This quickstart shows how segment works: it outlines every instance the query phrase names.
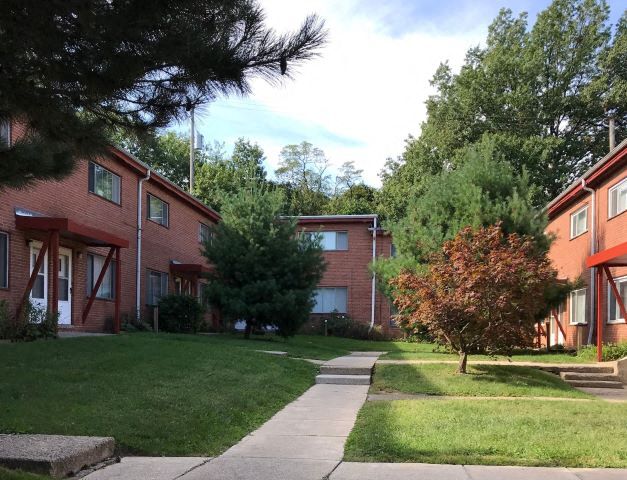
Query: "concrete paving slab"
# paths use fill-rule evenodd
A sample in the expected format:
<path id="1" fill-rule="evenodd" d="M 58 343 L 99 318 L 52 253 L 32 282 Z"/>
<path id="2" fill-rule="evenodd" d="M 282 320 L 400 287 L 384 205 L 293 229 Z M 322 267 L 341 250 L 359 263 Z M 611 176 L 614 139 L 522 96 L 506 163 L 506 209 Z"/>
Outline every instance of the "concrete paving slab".
<path id="1" fill-rule="evenodd" d="M 627 402 L 627 389 L 623 388 L 619 389 L 593 388 L 578 387 L 579 390 L 589 393 L 597 397 L 607 401 L 614 402 Z"/>
<path id="2" fill-rule="evenodd" d="M 287 356 L 288 354 L 288 352 L 284 351 L 264 350 L 254 350 L 257 352 L 264 353 L 277 356 Z"/>
<path id="3" fill-rule="evenodd" d="M 468 480 L 469 478 L 462 465 L 442 465 L 399 463 L 360 463 L 344 462 L 330 475 L 329 480 Z"/>
<path id="4" fill-rule="evenodd" d="M 580 480 L 625 480 L 627 477 L 627 469 L 612 469 L 608 468 L 586 469 L 578 469 L 572 468 L 568 470 L 575 474 Z"/>
<path id="5" fill-rule="evenodd" d="M 219 457 L 179 478 L 183 480 L 318 480 L 322 479 L 336 467 L 338 461 L 259 458 L 231 458 Z"/>
<path id="6" fill-rule="evenodd" d="M 351 352 L 350 356 L 355 357 L 364 357 L 368 358 L 371 357 L 376 359 L 378 357 L 387 353 L 389 353 L 386 351 L 358 351 L 354 352 Z"/>
<path id="7" fill-rule="evenodd" d="M 505 479 L 510 480 L 579 480 L 577 476 L 566 468 L 544 467 L 528 467 L 506 466 L 488 466 L 470 465 L 464 467 L 468 475 L 471 480 L 501 480 Z"/>
<path id="8" fill-rule="evenodd" d="M 115 440 L 110 437 L 71 436 L 30 434 L 24 435 L 14 435 L 0 434 L 0 465 L 13 469 L 19 469 L 30 472 L 43 474 L 60 478 L 76 472 L 87 466 L 99 463 L 113 455 L 115 447 Z"/>
<path id="9" fill-rule="evenodd" d="M 355 385 L 370 385 L 371 378 L 370 375 L 348 375 L 326 374 L 321 374 L 316 376 L 316 384 L 332 384 Z"/>
<path id="10" fill-rule="evenodd" d="M 322 406 L 318 407 L 302 406 L 288 406 L 283 410 L 276 414 L 272 419 L 281 420 L 292 420 L 296 419 L 305 420 L 339 420 L 354 421 L 358 412 L 353 408 L 330 408 Z"/>
<path id="11" fill-rule="evenodd" d="M 352 429 L 354 422 L 341 420 L 337 421 L 323 420 L 305 420 L 300 419 L 296 420 L 280 420 L 268 422 L 250 435 L 279 435 L 322 436 L 347 437 Z"/>
<path id="12" fill-rule="evenodd" d="M 361 357 L 345 356 L 343 357 L 339 357 L 329 361 L 325 362 L 324 366 L 339 366 L 343 367 L 368 368 L 373 367 L 377 359 L 373 357 Z"/>
<path id="13" fill-rule="evenodd" d="M 343 437 L 289 436 L 273 435 L 250 435 L 224 453 L 222 457 L 238 457 L 261 458 L 290 459 L 329 460 L 338 461 L 342 460 L 345 438 Z"/>
<path id="14" fill-rule="evenodd" d="M 96 471 L 84 477 L 87 480 L 134 480 L 138 479 L 147 480 L 172 480 L 207 462 L 211 458 L 203 457 L 123 457 L 121 461 Z"/>

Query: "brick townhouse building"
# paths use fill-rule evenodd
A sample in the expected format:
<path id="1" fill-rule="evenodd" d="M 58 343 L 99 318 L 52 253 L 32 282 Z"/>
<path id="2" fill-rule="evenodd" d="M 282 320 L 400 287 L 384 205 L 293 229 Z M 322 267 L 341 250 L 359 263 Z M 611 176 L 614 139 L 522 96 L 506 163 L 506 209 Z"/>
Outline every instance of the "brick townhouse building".
<path id="1" fill-rule="evenodd" d="M 24 190 L 6 189 L 0 192 L 0 300 L 8 300 L 11 311 L 15 313 L 25 299 L 59 312 L 59 328 L 89 331 L 118 331 L 122 316 L 148 313 L 160 296 L 168 292 L 184 292 L 200 296 L 202 289 L 198 288 L 202 272 L 207 270 L 205 258 L 201 255 L 201 242 L 211 234 L 212 226 L 221 219 L 218 214 L 126 152 L 111 146 L 108 153 L 92 161 L 81 161 L 71 175 L 59 181 L 37 182 Z M 19 125 L 5 125 L 0 128 L 0 141 L 11 143 L 24 134 Z"/>
<path id="2" fill-rule="evenodd" d="M 319 322 L 327 318 L 334 311 L 348 315 L 352 320 L 375 326 L 381 326 L 383 331 L 390 336 L 397 336 L 401 333 L 393 321 L 391 307 L 387 299 L 376 287 L 376 281 L 369 268 L 370 263 L 377 258 L 392 256 L 392 238 L 380 228 L 377 215 L 340 215 L 302 216 L 298 217 L 298 225 L 302 232 L 315 234 L 320 236 L 327 266 L 323 278 L 316 291 L 316 304 L 312 313 L 312 324 L 309 328 L 318 328 Z"/>
<path id="3" fill-rule="evenodd" d="M 549 255 L 558 271 L 558 278 L 573 280 L 581 278 L 584 286 L 572 293 L 560 308 L 552 312 L 548 329 L 549 345 L 561 344 L 571 348 L 586 343 L 607 343 L 627 340 L 627 326 L 623 300 L 627 298 L 627 139 L 610 152 L 556 198 L 547 205 L 549 222 L 546 232 L 555 236 Z"/>

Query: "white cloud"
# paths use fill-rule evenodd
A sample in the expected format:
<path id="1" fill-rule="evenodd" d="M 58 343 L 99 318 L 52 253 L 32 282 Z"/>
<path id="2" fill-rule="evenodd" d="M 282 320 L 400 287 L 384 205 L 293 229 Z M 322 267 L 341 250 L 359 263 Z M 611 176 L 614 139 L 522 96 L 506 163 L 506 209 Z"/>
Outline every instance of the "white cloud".
<path id="1" fill-rule="evenodd" d="M 486 17 L 485 22 L 463 32 L 441 31 L 423 21 L 413 29 L 405 23 L 402 34 L 392 35 L 390 26 L 381 24 L 390 12 L 371 8 L 365 13 L 360 13 L 358 2 L 346 0 L 261 0 L 267 15 L 267 23 L 281 32 L 294 29 L 308 13 L 315 12 L 325 19 L 329 32 L 329 40 L 320 57 L 300 67 L 293 81 L 288 80 L 282 85 L 270 85 L 262 80 L 253 80 L 253 93 L 249 99 L 221 99 L 218 104 L 237 111 L 240 116 L 256 111 L 272 111 L 298 124 L 316 126 L 299 138 L 290 139 L 288 143 L 297 143 L 305 139 L 322 148 L 335 166 L 352 159 L 364 171 L 365 180 L 374 186 L 380 183 L 377 175 L 387 157 L 400 155 L 408 134 L 417 135 L 425 114 L 424 101 L 432 91 L 428 83 L 440 61 L 448 60 L 454 68 L 459 67 L 468 48 L 480 42 L 486 36 L 486 25 L 492 19 Z M 276 166 L 280 149 L 288 142 L 271 134 L 258 133 L 252 138 L 265 149 L 271 169 Z M 362 145 L 348 146 L 329 138 L 317 136 L 320 129 L 332 132 L 338 136 L 357 140 Z M 234 121 L 232 137 L 219 139 L 229 142 L 246 132 L 238 131 Z M 220 109 L 210 107 L 212 122 L 220 122 Z"/>

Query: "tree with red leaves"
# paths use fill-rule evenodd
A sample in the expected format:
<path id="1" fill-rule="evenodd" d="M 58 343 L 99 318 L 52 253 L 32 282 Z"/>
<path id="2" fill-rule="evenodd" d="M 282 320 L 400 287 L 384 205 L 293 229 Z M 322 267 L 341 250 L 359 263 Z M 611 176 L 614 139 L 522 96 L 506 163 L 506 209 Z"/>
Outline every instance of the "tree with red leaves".
<path id="1" fill-rule="evenodd" d="M 539 250 L 531 237 L 516 234 L 504 235 L 500 224 L 476 229 L 468 227 L 460 231 L 454 239 L 444 243 L 442 250 L 432 255 L 425 273 L 405 271 L 390 281 L 396 293 L 394 303 L 400 313 L 397 320 L 402 328 L 415 331 L 424 325 L 437 341 L 459 353 L 458 373 L 466 373 L 467 356 L 471 353 L 510 354 L 514 348 L 532 346 L 534 338 L 534 324 L 546 309 L 546 292 L 555 281 L 557 273 L 553 268 L 545 252 Z"/>

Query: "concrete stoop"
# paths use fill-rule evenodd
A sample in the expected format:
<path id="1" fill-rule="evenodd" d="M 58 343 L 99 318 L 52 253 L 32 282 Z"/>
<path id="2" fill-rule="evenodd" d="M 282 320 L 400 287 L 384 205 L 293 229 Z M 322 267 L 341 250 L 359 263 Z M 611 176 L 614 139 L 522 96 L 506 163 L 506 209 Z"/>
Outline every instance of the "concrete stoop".
<path id="1" fill-rule="evenodd" d="M 320 369 L 320 373 L 316 378 L 316 384 L 355 385 L 370 385 L 372 372 L 376 361 L 378 357 L 382 352 L 352 352 L 350 355 L 334 359 L 323 364 Z"/>
<path id="2" fill-rule="evenodd" d="M 622 389 L 623 385 L 620 378 L 615 372 L 613 367 L 607 366 L 587 366 L 578 368 L 571 366 L 560 367 L 558 373 L 562 379 L 573 387 L 584 388 L 599 388 Z"/>
<path id="3" fill-rule="evenodd" d="M 10 469 L 18 469 L 29 472 L 47 475 L 56 478 L 62 478 L 75 473 L 88 466 L 103 462 L 113 456 L 115 448 L 115 439 L 108 437 L 71 436 L 30 434 L 0 434 L 0 465 Z"/>
<path id="4" fill-rule="evenodd" d="M 342 374 L 321 374 L 316 377 L 316 384 L 354 385 L 370 385 L 371 378 L 370 374 L 364 375 Z"/>

